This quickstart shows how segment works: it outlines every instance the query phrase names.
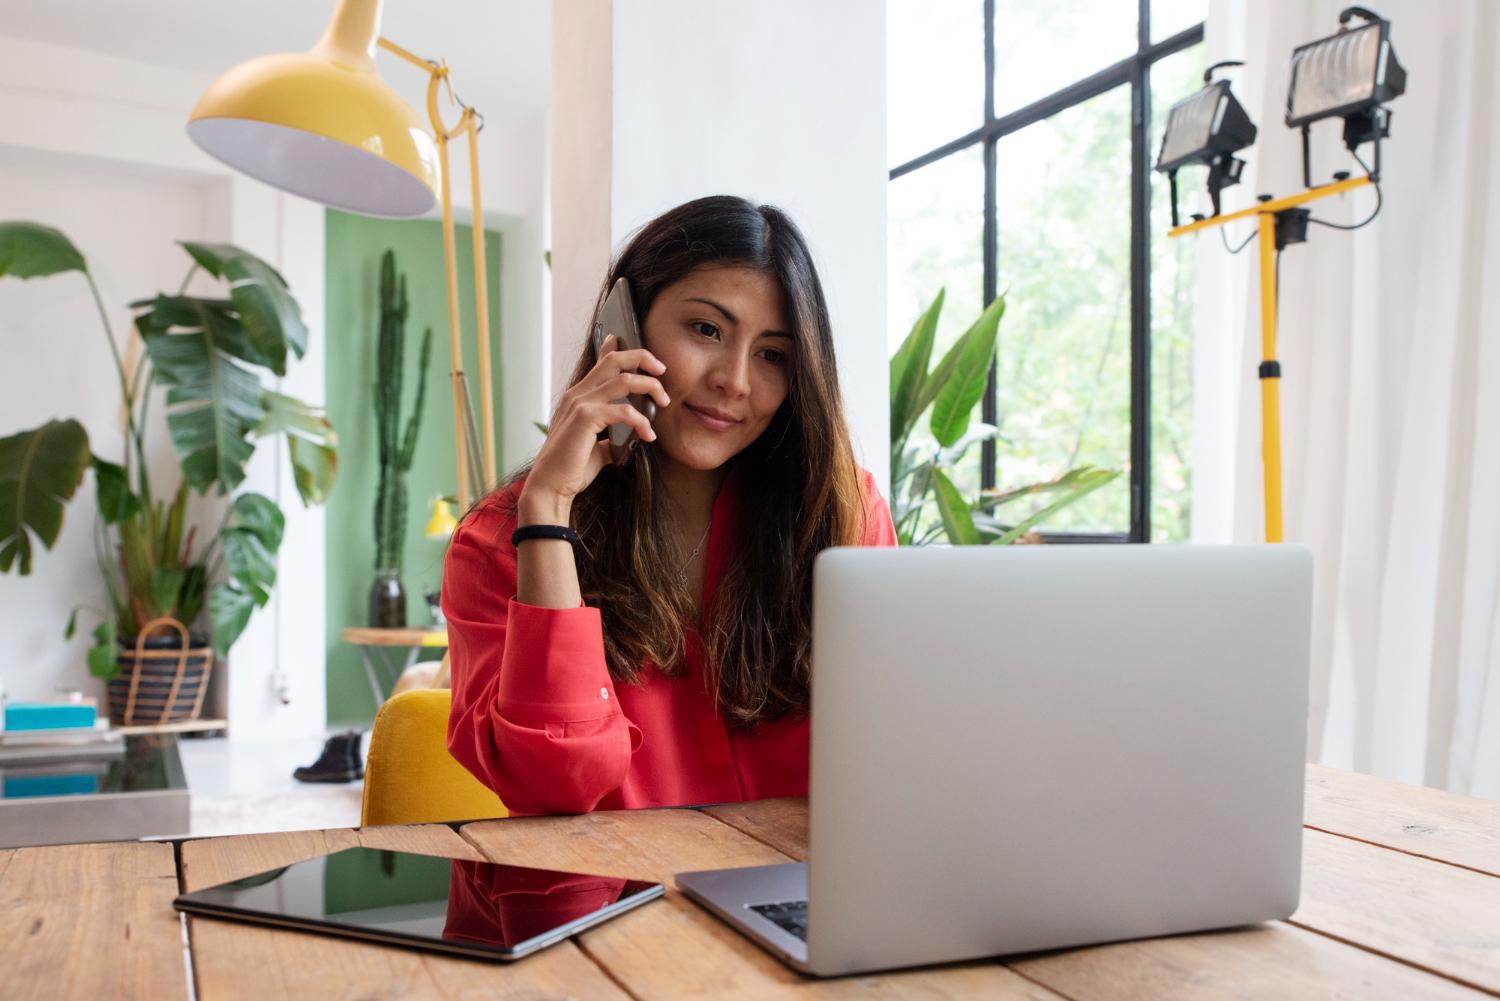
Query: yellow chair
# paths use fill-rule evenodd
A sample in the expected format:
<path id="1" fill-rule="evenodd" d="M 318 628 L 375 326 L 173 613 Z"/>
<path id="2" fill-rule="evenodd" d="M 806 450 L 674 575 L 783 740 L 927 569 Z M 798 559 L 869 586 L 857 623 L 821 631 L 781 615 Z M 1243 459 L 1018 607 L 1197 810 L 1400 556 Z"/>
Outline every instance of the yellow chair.
<path id="1" fill-rule="evenodd" d="M 475 820 L 508 817 L 508 811 L 496 794 L 478 781 L 446 751 L 445 736 L 452 696 L 449 689 L 414 689 L 396 694 L 378 710 L 367 756 L 361 824 L 365 826 Z"/>

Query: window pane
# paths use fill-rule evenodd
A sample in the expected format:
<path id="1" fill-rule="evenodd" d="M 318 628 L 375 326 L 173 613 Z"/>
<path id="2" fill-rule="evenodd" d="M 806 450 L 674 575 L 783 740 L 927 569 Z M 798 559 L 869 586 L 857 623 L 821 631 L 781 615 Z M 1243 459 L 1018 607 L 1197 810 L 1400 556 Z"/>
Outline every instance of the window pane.
<path id="1" fill-rule="evenodd" d="M 1207 19 L 1208 8 L 1207 0 L 1151 0 L 1150 9 L 1152 42 L 1159 42 Z"/>
<path id="2" fill-rule="evenodd" d="M 947 290 L 937 332 L 932 364 L 936 362 L 982 311 L 983 168 L 980 149 L 977 145 L 895 179 L 889 184 L 888 311 L 889 322 L 888 353 L 893 355 L 919 317 L 933 302 L 940 288 Z M 965 496 L 978 496 L 980 446 L 969 448 L 953 479 Z M 910 438 L 913 445 L 931 446 L 933 442 L 925 414 Z"/>
<path id="3" fill-rule="evenodd" d="M 888 75 L 887 80 L 889 165 L 895 167 L 974 130 L 983 125 L 984 74 L 983 0 L 944 0 L 936 5 L 922 0 L 887 0 Z"/>
<path id="4" fill-rule="evenodd" d="M 1055 478 L 1079 464 L 1128 471 L 1130 426 L 1130 89 L 1125 85 L 1000 140 L 998 149 L 999 287 L 1007 296 L 1007 309 L 1000 326 L 998 411 L 1001 439 L 997 447 L 998 486 L 1003 489 Z M 1060 531 L 1128 531 L 1130 524 L 1128 472 L 1052 518 L 1042 527 Z M 1019 520 L 1014 506 L 1000 509 L 1004 521 Z"/>
<path id="5" fill-rule="evenodd" d="M 1169 188 L 1165 176 L 1153 172 L 1151 199 L 1152 455 L 1152 541 L 1186 542 L 1190 536 L 1193 407 L 1192 390 L 1194 337 L 1196 324 L 1197 246 L 1195 239 L 1171 239 L 1166 235 L 1171 225 Z M 1152 108 L 1151 150 L 1157 149 L 1171 104 L 1201 87 L 1205 48 L 1200 44 L 1159 62 L 1151 68 Z M 1195 208 L 1191 186 L 1201 187 L 1202 170 L 1190 170 L 1180 174 L 1183 220 Z"/>
<path id="6" fill-rule="evenodd" d="M 1130 56 L 1138 48 L 1136 8 L 1134 0 L 995 0 L 995 114 L 999 117 L 1025 106 Z"/>

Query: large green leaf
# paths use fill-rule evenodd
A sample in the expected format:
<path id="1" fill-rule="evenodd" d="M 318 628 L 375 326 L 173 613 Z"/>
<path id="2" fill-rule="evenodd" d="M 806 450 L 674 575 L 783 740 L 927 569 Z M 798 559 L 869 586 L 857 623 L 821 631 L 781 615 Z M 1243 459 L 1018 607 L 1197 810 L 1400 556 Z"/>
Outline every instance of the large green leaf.
<path id="1" fill-rule="evenodd" d="M 935 492 L 940 517 L 946 534 L 950 542 L 955 545 L 980 545 L 983 541 L 973 522 L 971 508 L 955 486 L 941 470 L 934 470 Z"/>
<path id="2" fill-rule="evenodd" d="M 223 495 L 243 481 L 245 464 L 255 449 L 246 437 L 266 417 L 261 403 L 263 390 L 257 376 L 233 360 L 247 342 L 229 316 L 206 301 L 162 296 L 136 320 L 154 367 L 155 381 L 167 387 L 167 423 L 186 481 L 201 494 L 216 484 Z"/>
<path id="3" fill-rule="evenodd" d="M 282 431 L 287 435 L 295 482 L 304 506 L 324 503 L 335 481 L 337 472 L 337 435 L 321 409 L 309 406 L 296 399 L 267 390 L 261 398 L 265 416 L 256 430 L 258 437 Z"/>
<path id="4" fill-rule="evenodd" d="M 182 242 L 184 247 L 197 263 L 213 274 L 230 282 L 232 300 L 242 326 L 249 339 L 277 375 L 285 375 L 288 348 L 300 359 L 306 350 L 308 331 L 300 316 L 300 310 L 281 275 L 265 261 L 234 245 Z"/>
<path id="5" fill-rule="evenodd" d="M 930 426 L 934 438 L 945 448 L 953 446 L 967 430 L 973 408 L 982 397 L 995 350 L 999 322 L 1005 307 L 1005 297 L 999 297 L 988 306 L 970 329 L 955 343 L 938 367 L 946 376 L 936 390 Z"/>
<path id="6" fill-rule="evenodd" d="M 106 524 L 114 524 L 134 516 L 141 508 L 141 499 L 130 490 L 127 473 L 124 467 L 95 456 L 92 460 L 96 478 L 97 503 L 100 516 Z"/>
<path id="7" fill-rule="evenodd" d="M 227 529 L 221 534 L 220 543 L 232 584 L 236 585 L 237 589 L 252 596 L 257 606 L 264 607 L 269 598 L 276 576 L 276 565 L 274 556 L 254 532 L 247 529 Z"/>
<path id="8" fill-rule="evenodd" d="M 19 559 L 19 574 L 28 575 L 32 568 L 32 534 L 50 551 L 61 531 L 65 503 L 73 497 L 90 463 L 91 455 L 87 432 L 76 420 L 51 421 L 41 427 L 0 439 L 0 572 L 7 572 Z"/>
<path id="9" fill-rule="evenodd" d="M 210 615 L 213 626 L 213 646 L 217 656 L 225 656 L 244 629 L 256 605 L 253 596 L 237 589 L 230 582 L 214 586 L 209 599 Z"/>
<path id="10" fill-rule="evenodd" d="M 891 398 L 890 431 L 893 448 L 899 448 L 921 415 L 914 408 L 926 379 L 938 321 L 945 298 L 945 289 L 940 289 L 932 304 L 918 320 L 890 362 L 890 386 Z"/>
<path id="11" fill-rule="evenodd" d="M 0 276 L 11 276 L 24 279 L 45 276 L 70 271 L 88 272 L 85 259 L 64 234 L 56 229 L 33 222 L 12 221 L 0 223 Z"/>
<path id="12" fill-rule="evenodd" d="M 284 533 L 285 517 L 275 503 L 265 496 L 254 493 L 244 493 L 234 499 L 225 527 L 232 530 L 245 529 L 253 533 L 273 557 L 279 549 Z"/>

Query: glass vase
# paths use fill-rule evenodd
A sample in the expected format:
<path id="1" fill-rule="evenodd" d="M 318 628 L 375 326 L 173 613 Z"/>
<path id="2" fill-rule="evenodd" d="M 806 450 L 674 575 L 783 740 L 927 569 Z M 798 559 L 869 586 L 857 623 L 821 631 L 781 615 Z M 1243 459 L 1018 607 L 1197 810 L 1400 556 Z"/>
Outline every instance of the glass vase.
<path id="1" fill-rule="evenodd" d="M 406 594 L 400 578 L 400 571 L 395 569 L 377 569 L 370 595 L 370 626 L 377 628 L 403 628 L 407 625 L 406 612 Z"/>

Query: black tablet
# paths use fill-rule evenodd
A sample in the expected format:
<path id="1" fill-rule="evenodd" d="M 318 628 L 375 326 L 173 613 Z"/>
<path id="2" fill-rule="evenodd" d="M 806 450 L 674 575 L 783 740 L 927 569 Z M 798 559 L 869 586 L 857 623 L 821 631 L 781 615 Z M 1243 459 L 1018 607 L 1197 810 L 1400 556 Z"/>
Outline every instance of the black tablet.
<path id="1" fill-rule="evenodd" d="M 516 960 L 664 894 L 662 884 L 365 848 L 353 848 L 176 897 L 175 908 L 192 914 L 253 922 L 493 960 Z"/>

